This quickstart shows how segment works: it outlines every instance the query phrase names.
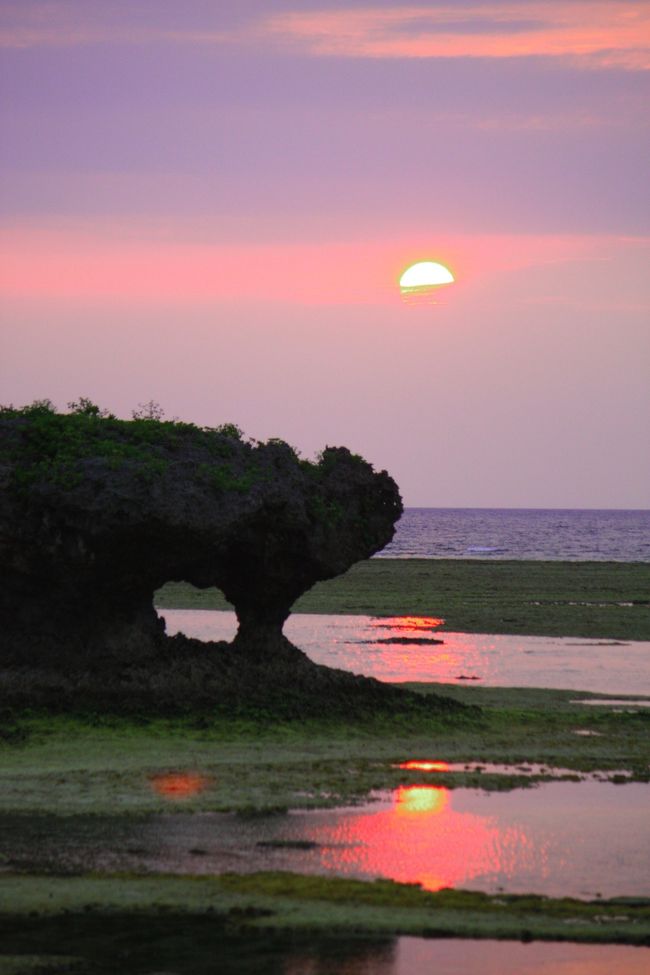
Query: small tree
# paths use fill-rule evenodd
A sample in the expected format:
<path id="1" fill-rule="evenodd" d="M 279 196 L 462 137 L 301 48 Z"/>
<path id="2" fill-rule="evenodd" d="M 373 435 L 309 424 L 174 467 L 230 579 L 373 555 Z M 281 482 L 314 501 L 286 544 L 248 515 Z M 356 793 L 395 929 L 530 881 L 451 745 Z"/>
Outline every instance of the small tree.
<path id="1" fill-rule="evenodd" d="M 67 404 L 70 412 L 74 414 L 102 418 L 110 418 L 111 416 L 108 410 L 101 408 L 87 397 L 81 397 L 76 401 L 72 401 Z"/>
<path id="2" fill-rule="evenodd" d="M 157 402 L 152 399 L 145 403 L 139 403 L 137 409 L 132 410 L 131 415 L 134 420 L 148 420 L 160 422 L 165 417 L 165 412 L 162 406 Z"/>

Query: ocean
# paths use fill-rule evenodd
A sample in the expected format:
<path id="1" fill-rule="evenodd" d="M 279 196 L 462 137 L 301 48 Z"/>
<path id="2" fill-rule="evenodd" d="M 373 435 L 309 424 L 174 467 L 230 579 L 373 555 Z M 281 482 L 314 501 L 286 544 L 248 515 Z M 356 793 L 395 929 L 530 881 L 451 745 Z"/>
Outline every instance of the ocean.
<path id="1" fill-rule="evenodd" d="M 484 509 L 407 508 L 397 526 L 395 537 L 376 557 L 395 558 L 418 558 L 552 560 L 650 562 L 650 510 Z"/>

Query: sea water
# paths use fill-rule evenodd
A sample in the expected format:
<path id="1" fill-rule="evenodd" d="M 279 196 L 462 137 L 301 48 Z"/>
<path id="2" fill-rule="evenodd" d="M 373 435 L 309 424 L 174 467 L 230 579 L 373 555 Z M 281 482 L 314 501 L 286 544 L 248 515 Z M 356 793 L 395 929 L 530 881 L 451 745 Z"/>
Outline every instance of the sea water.
<path id="1" fill-rule="evenodd" d="M 403 558 L 434 558 L 607 561 L 650 561 L 650 510 L 582 510 L 407 508 L 398 523 L 394 540 L 379 553 L 378 557 Z"/>

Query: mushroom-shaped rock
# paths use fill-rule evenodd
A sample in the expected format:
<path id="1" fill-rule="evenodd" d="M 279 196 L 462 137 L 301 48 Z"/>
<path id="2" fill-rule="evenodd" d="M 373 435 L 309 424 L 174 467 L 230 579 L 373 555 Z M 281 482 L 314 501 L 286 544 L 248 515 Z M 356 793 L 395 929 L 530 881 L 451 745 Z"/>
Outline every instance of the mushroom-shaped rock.
<path id="1" fill-rule="evenodd" d="M 391 540 L 402 506 L 397 487 L 386 472 L 376 473 L 367 462 L 342 447 L 325 449 L 317 462 L 303 461 L 281 440 L 253 445 L 243 441 L 234 427 L 203 429 L 187 424 L 146 419 L 124 421 L 92 411 L 58 414 L 46 405 L 0 411 L 0 636 L 4 661 L 59 665 L 69 656 L 97 662 L 107 657 L 141 661 L 162 651 L 169 642 L 152 604 L 154 592 L 168 580 L 185 580 L 199 587 L 218 586 L 235 608 L 239 623 L 235 649 L 256 658 L 286 646 L 281 629 L 295 600 L 315 583 L 340 574 L 356 561 L 369 557 Z"/>

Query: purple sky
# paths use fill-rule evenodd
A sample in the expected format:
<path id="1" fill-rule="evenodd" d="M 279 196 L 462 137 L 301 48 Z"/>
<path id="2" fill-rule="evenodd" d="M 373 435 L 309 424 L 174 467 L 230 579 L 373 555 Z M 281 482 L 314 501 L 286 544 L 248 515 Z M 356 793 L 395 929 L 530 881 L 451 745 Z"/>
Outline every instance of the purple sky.
<path id="1" fill-rule="evenodd" d="M 345 444 L 393 474 L 410 506 L 650 507 L 650 385 L 647 162 L 650 2 L 561 2 L 360 3 L 185 0 L 1 1 L 0 8 L 2 139 L 0 402 L 20 404 L 48 396 L 60 407 L 84 394 L 121 415 L 153 397 L 173 416 L 209 425 L 233 420 L 256 439 L 279 435 L 310 456 L 326 444 Z M 418 258 L 441 261 L 457 275 L 435 305 L 405 305 L 396 286 L 401 270 Z"/>

